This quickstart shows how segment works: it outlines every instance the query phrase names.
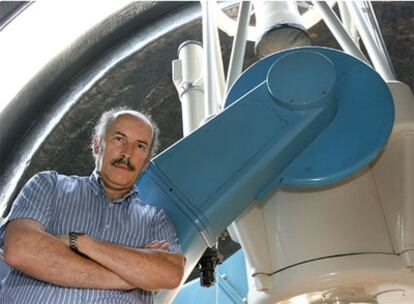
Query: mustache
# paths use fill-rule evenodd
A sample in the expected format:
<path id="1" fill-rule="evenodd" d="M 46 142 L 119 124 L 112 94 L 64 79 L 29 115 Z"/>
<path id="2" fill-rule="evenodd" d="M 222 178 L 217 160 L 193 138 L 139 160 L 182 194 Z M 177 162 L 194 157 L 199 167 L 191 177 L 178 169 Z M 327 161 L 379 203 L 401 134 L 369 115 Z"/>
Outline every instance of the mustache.
<path id="1" fill-rule="evenodd" d="M 121 164 L 126 166 L 129 171 L 135 171 L 135 167 L 131 164 L 129 160 L 125 158 L 118 158 L 120 159 L 116 159 L 111 162 L 111 165 L 115 166 Z"/>

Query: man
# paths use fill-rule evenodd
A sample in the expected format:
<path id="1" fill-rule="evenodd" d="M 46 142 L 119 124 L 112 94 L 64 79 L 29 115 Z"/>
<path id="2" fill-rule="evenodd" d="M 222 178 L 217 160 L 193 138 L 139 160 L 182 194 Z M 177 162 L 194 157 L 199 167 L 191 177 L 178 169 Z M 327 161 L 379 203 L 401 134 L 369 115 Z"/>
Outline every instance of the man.
<path id="1" fill-rule="evenodd" d="M 96 169 L 90 177 L 64 176 L 52 171 L 38 173 L 25 185 L 14 203 L 11 211 L 0 231 L 0 244 L 4 249 L 4 260 L 13 268 L 4 281 L 0 290 L 0 303 L 71 303 L 153 303 L 153 290 L 177 288 L 183 276 L 184 257 L 180 252 L 174 228 L 165 213 L 140 201 L 134 183 L 149 163 L 151 155 L 157 144 L 157 128 L 148 118 L 139 112 L 128 110 L 111 110 L 103 114 L 95 129 L 92 145 Z"/>

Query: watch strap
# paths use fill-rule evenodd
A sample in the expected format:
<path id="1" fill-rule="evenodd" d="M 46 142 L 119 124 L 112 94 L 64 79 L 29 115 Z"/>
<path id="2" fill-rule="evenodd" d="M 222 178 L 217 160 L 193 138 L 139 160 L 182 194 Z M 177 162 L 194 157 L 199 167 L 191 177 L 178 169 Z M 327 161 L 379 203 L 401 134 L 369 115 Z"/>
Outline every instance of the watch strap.
<path id="1" fill-rule="evenodd" d="M 68 233 L 69 239 L 69 246 L 72 251 L 78 254 L 80 254 L 80 252 L 77 246 L 78 240 L 78 236 L 84 235 L 85 233 L 77 231 L 72 231 Z"/>

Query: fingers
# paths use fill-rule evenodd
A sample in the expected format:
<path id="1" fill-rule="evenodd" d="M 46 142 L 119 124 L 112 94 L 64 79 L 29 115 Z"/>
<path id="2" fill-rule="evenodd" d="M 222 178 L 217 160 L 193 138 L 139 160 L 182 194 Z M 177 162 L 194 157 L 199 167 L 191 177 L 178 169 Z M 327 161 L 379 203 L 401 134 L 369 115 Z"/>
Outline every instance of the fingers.
<path id="1" fill-rule="evenodd" d="M 168 249 L 168 243 L 167 243 L 164 241 L 153 241 L 145 245 L 145 248 L 159 249 L 163 247 L 165 247 L 166 244 Z"/>
<path id="2" fill-rule="evenodd" d="M 164 250 L 168 250 L 169 246 L 170 245 L 166 242 L 165 241 L 163 245 L 162 243 L 162 246 L 158 249 Z"/>
<path id="3" fill-rule="evenodd" d="M 169 244 L 165 241 L 152 241 L 144 246 L 144 248 L 151 249 L 157 249 L 164 250 L 168 250 L 169 246 Z"/>

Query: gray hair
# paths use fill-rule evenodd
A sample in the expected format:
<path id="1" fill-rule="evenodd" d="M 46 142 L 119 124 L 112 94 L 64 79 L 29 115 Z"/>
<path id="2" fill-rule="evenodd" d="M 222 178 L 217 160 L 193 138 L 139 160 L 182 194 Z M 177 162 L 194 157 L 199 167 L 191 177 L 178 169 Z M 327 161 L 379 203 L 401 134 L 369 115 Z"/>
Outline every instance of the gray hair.
<path id="1" fill-rule="evenodd" d="M 108 129 L 115 121 L 120 115 L 128 114 L 136 117 L 144 121 L 151 127 L 152 131 L 152 140 L 150 146 L 149 156 L 153 157 L 157 151 L 160 145 L 159 140 L 159 129 L 155 122 L 154 122 L 149 114 L 145 114 L 125 107 L 120 107 L 116 108 L 113 108 L 103 113 L 94 128 L 91 145 L 92 149 L 92 154 L 94 158 L 96 167 L 99 171 L 102 164 L 103 152 L 105 148 L 105 139 L 106 133 Z M 99 153 L 95 153 L 94 148 L 94 140 L 98 140 L 99 148 Z"/>

